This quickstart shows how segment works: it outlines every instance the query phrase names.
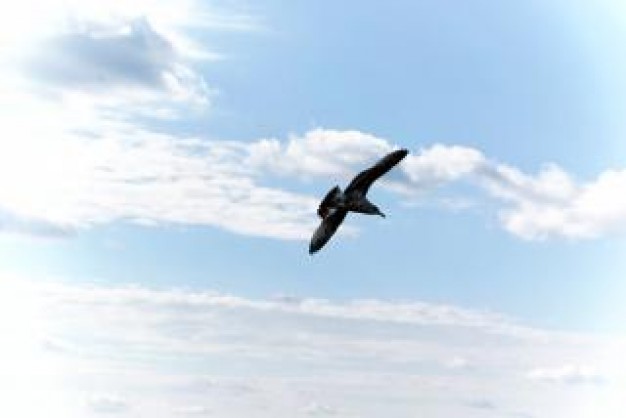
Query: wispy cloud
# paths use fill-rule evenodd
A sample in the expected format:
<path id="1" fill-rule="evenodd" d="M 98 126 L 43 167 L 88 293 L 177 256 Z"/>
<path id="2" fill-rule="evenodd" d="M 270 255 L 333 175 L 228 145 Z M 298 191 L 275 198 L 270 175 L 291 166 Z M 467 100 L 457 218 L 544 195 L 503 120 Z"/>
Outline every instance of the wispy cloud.
<path id="1" fill-rule="evenodd" d="M 88 401 L 88 404 L 90 409 L 97 413 L 106 414 L 119 414 L 125 412 L 130 409 L 128 402 L 120 396 L 116 395 L 106 394 L 93 395 Z"/>
<path id="2" fill-rule="evenodd" d="M 25 218 L 8 211 L 4 211 L 0 209 L 0 232 L 11 234 L 25 234 L 30 236 L 46 238 L 64 238 L 74 234 L 73 227 L 60 225 L 53 222 L 49 222 L 39 219 L 31 219 Z"/>
<path id="3" fill-rule="evenodd" d="M 334 416 L 379 417 L 384 411 L 403 417 L 416 410 L 428 411 L 430 416 L 448 418 L 496 409 L 505 416 L 512 411 L 526 411 L 534 416 L 569 411 L 574 402 L 582 412 L 596 401 L 574 392 L 587 385 L 537 385 L 537 381 L 566 382 L 600 374 L 607 377 L 604 385 L 591 385 L 608 402 L 621 402 L 626 373 L 618 356 L 591 374 L 585 370 L 535 369 L 535 364 L 553 364 L 566 356 L 576 364 L 587 364 L 608 346 L 623 347 L 621 339 L 571 334 L 520 327 L 499 314 L 477 322 L 466 318 L 484 318 L 486 314 L 457 307 L 445 307 L 446 321 L 441 321 L 441 306 L 415 302 L 400 304 L 389 301 L 314 302 L 304 298 L 299 305 L 209 292 L 128 287 L 77 286 L 50 282 L 32 282 L 4 277 L 0 284 L 3 319 L 0 324 L 8 343 L 4 348 L 11 365 L 0 378 L 0 386 L 21 399 L 50 393 L 61 402 L 48 406 L 48 412 L 63 411 L 63 416 L 89 417 L 104 413 L 157 418 L 175 416 L 283 417 Z M 453 370 L 440 359 L 472 358 L 472 367 L 463 367 L 462 360 L 453 361 Z M 28 384 L 15 384 L 12 371 L 28 377 Z M 0 412 L 8 416 L 15 404 L 0 404 Z M 72 349 L 49 349 L 50 341 Z M 514 333 L 500 331 L 514 327 L 527 331 Z M 12 321 L 29 326 L 11 327 Z M 567 415 L 576 418 L 586 417 L 581 413 Z M 466 312 L 461 318 L 453 312 Z"/>
<path id="4" fill-rule="evenodd" d="M 45 142 L 37 138 L 30 138 L 30 143 L 36 150 L 40 144 L 52 152 L 33 158 L 15 156 L 21 150 L 11 144 L 0 145 L 5 151 L 0 159 L 8 162 L 0 170 L 5 176 L 1 182 L 7 186 L 0 192 L 0 203 L 5 209 L 5 229 L 40 232 L 70 231 L 122 219 L 133 222 L 172 223 L 219 226 L 235 232 L 284 238 L 301 238 L 308 234 L 312 225 L 315 202 L 314 198 L 260 185 L 236 157 L 228 144 L 179 139 L 144 132 L 128 133 L 119 130 L 113 138 L 103 137 L 86 140 L 76 137 L 46 138 Z M 20 157 L 19 165 L 9 162 Z"/>
<path id="5" fill-rule="evenodd" d="M 465 358 L 456 356 L 452 358 L 444 363 L 446 367 L 452 370 L 459 370 L 466 369 L 471 367 L 471 363 L 466 359 Z"/>
<path id="6" fill-rule="evenodd" d="M 192 405 L 190 406 L 180 407 L 173 410 L 176 415 L 185 416 L 195 416 L 193 417 L 202 416 L 212 416 L 212 410 L 206 406 L 198 405 Z"/>
<path id="7" fill-rule="evenodd" d="M 595 385 L 607 383 L 606 377 L 601 374 L 596 368 L 582 365 L 565 365 L 565 366 L 550 368 L 537 368 L 533 369 L 526 374 L 527 378 L 537 381 L 553 383 L 570 384 L 591 384 Z"/>
<path id="8" fill-rule="evenodd" d="M 466 402 L 465 405 L 470 408 L 474 409 L 485 410 L 497 410 L 496 405 L 492 402 L 486 399 L 475 399 Z"/>
<path id="9" fill-rule="evenodd" d="M 340 414 L 337 410 L 329 406 L 313 402 L 303 408 L 303 411 L 306 415 L 314 417 L 333 416 Z"/>

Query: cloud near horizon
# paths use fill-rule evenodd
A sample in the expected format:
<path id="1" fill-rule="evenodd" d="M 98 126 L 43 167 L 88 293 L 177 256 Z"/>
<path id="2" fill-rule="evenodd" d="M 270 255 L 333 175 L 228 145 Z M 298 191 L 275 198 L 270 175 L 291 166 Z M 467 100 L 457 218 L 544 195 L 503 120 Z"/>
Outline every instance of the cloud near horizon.
<path id="1" fill-rule="evenodd" d="M 95 417 L 104 414 L 128 417 L 214 414 L 232 417 L 301 417 L 333 415 L 379 418 L 384 411 L 405 417 L 412 411 L 425 410 L 434 418 L 479 417 L 492 404 L 504 415 L 519 411 L 538 417 L 550 412 L 574 418 L 585 418 L 591 407 L 622 404 L 626 375 L 621 358 L 623 338 L 544 330 L 520 325 L 502 315 L 416 301 L 359 300 L 339 301 L 308 299 L 253 299 L 210 291 L 71 284 L 49 281 L 34 281 L 4 275 L 0 281 L 1 327 L 6 339 L 0 388 L 15 401 L 0 405 L 2 415 L 15 416 L 14 411 L 58 413 L 67 418 Z M 618 417 L 620 409 L 605 407 L 603 417 Z M 558 367 L 564 359 L 586 367 Z M 541 364 L 558 365 L 551 368 L 537 368 Z M 560 383 L 592 383 L 588 385 L 550 384 Z M 598 386 L 596 375 L 605 379 Z"/>
<path id="2" fill-rule="evenodd" d="M 601 385 L 607 383 L 607 378 L 594 368 L 589 366 L 579 365 L 565 365 L 565 366 L 550 368 L 537 368 L 530 370 L 527 374 L 527 378 L 535 381 L 562 384 L 568 384 L 573 385 L 580 384 Z"/>

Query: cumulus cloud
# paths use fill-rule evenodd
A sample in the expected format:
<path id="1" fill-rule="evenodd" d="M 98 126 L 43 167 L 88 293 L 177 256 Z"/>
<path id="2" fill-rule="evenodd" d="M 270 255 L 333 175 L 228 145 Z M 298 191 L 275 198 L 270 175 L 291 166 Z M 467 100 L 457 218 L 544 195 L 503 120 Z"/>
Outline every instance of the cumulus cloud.
<path id="1" fill-rule="evenodd" d="M 383 139 L 359 132 L 316 129 L 283 142 L 277 139 L 264 139 L 252 142 L 207 140 L 154 133 L 127 123 L 109 121 L 99 124 L 97 133 L 80 124 L 70 133 L 43 125 L 20 136 L 21 143 L 0 143 L 0 170 L 7 187 L 0 189 L 0 229 L 5 230 L 55 236 L 67 235 L 83 228 L 119 220 L 156 224 L 167 223 L 216 226 L 238 233 L 285 239 L 307 239 L 316 222 L 314 213 L 319 197 L 282 189 L 272 177 L 324 180 L 325 187 L 333 183 L 344 184 L 357 172 L 397 146 Z M 430 192 L 461 181 L 475 187 L 474 200 L 489 198 L 496 203 L 497 214 L 505 230 L 525 239 L 540 239 L 553 237 L 592 238 L 619 231 L 626 223 L 626 203 L 619 192 L 626 184 L 626 175 L 620 171 L 606 171 L 595 182 L 579 183 L 557 165 L 548 165 L 536 175 L 525 174 L 517 168 L 491 161 L 473 148 L 437 144 L 410 154 L 378 187 L 401 195 L 401 200 L 411 195 L 427 200 Z M 32 155 L 31 149 L 41 149 L 40 155 Z M 21 177 L 21 184 L 9 181 Z"/>
<path id="2" fill-rule="evenodd" d="M 28 1 L 18 7 L 7 10 L 5 19 L 24 23 L 10 27 L 12 41 L 0 50 L 0 107 L 4 110 L 0 118 L 6 138 L 15 138 L 14 146 L 28 137 L 39 136 L 45 138 L 79 133 L 86 142 L 108 130 L 106 126 L 122 121 L 137 128 L 153 120 L 179 120 L 190 115 L 197 117 L 209 111 L 209 99 L 217 91 L 204 80 L 200 67 L 223 57 L 211 50 L 209 46 L 194 39 L 198 28 L 216 31 L 248 30 L 260 27 L 254 17 L 237 11 L 234 4 L 219 5 L 191 0 L 183 0 L 175 4 L 164 0 L 138 0 L 131 3 L 99 0 L 59 2 L 55 0 L 44 0 L 35 4 Z M 31 157 L 38 145 L 28 141 Z"/>
<path id="3" fill-rule="evenodd" d="M 209 89 L 203 78 L 192 68 L 190 60 L 177 50 L 172 42 L 156 30 L 146 17 L 108 22 L 81 20 L 68 25 L 65 30 L 44 40 L 35 52 L 23 59 L 24 75 L 29 77 L 40 94 L 57 97 L 66 101 L 78 97 L 82 102 L 110 115 L 128 118 L 131 114 L 170 115 L 189 105 L 200 107 L 208 103 Z"/>
<path id="4" fill-rule="evenodd" d="M 31 69 L 37 77 L 45 79 L 54 84 L 58 83 L 69 88 L 95 88 L 100 89 L 118 85 L 126 86 L 139 85 L 157 89 L 164 88 L 164 74 L 169 71 L 176 54 L 170 43 L 156 32 L 146 19 L 137 19 L 119 27 L 103 28 L 90 22 L 75 28 L 68 33 L 61 34 L 44 44 L 40 54 L 34 58 Z"/>
<path id="5" fill-rule="evenodd" d="M 606 170 L 594 180 L 586 182 L 577 181 L 562 168 L 553 163 L 547 164 L 535 175 L 525 173 L 518 168 L 489 159 L 480 150 L 457 145 L 434 144 L 420 150 L 413 150 L 399 166 L 400 177 L 395 171 L 381 182 L 381 186 L 404 195 L 427 192 L 462 181 L 475 186 L 477 193 L 484 193 L 499 205 L 498 216 L 505 230 L 525 239 L 542 239 L 554 237 L 579 238 L 592 238 L 622 231 L 626 226 L 626 201 L 620 192 L 626 187 L 626 170 Z M 284 143 L 276 139 L 264 139 L 250 145 L 247 150 L 246 164 L 275 174 L 294 175 L 304 178 L 323 177 L 346 181 L 356 172 L 398 146 L 384 139 L 356 131 L 340 131 L 316 129 L 300 137 L 294 136 Z"/>
<path id="6" fill-rule="evenodd" d="M 626 227 L 626 201 L 620 192 L 626 185 L 626 172 L 622 170 L 608 170 L 590 182 L 578 182 L 562 168 L 553 163 L 547 164 L 535 175 L 525 173 L 517 168 L 488 159 L 480 150 L 457 145 L 434 144 L 420 150 L 413 150 L 398 167 L 403 176 L 393 173 L 381 182 L 382 186 L 405 195 L 426 192 L 461 181 L 475 186 L 479 193 L 484 192 L 499 204 L 498 215 L 503 227 L 508 231 L 524 239 L 541 239 L 555 237 L 580 238 L 592 238 L 620 231 Z M 357 131 L 341 131 L 316 129 L 299 137 L 294 135 L 284 143 L 276 139 L 263 139 L 248 146 L 245 163 L 257 169 L 281 175 L 296 176 L 303 178 L 323 177 L 346 181 L 356 172 L 398 146 L 384 139 Z"/>
<path id="7" fill-rule="evenodd" d="M 368 134 L 357 131 L 341 131 L 321 129 L 315 129 L 302 136 L 292 136 L 285 144 L 277 139 L 263 139 L 251 144 L 247 149 L 248 154 L 245 163 L 255 168 L 284 175 L 296 175 L 301 177 L 326 176 L 347 176 L 351 174 L 350 169 L 354 165 L 378 158 L 391 150 L 391 146 L 387 141 Z"/>
<path id="8" fill-rule="evenodd" d="M 262 139 L 249 145 L 246 150 L 248 154 L 245 163 L 257 169 L 283 175 L 298 176 L 302 178 L 325 177 L 346 180 L 350 180 L 357 170 L 362 170 L 366 166 L 375 162 L 387 153 L 400 147 L 387 140 L 355 130 L 343 131 L 319 128 L 310 131 L 301 136 L 292 135 L 288 140 L 283 142 L 277 139 Z M 485 160 L 480 152 L 469 147 L 435 144 L 430 147 L 411 152 L 402 162 L 399 167 L 404 177 L 396 176 L 392 171 L 391 175 L 396 181 L 396 187 L 403 181 L 405 186 L 420 190 L 429 190 L 472 174 L 478 169 Z M 384 182 L 390 177 L 385 177 Z"/>
<path id="9" fill-rule="evenodd" d="M 409 178 L 412 185 L 421 189 L 424 188 L 428 189 L 454 181 L 473 174 L 485 163 L 485 159 L 480 151 L 468 147 L 458 146 L 445 146 L 440 144 L 436 144 L 429 148 L 424 149 L 417 153 L 409 155 L 403 164 L 403 168 Z"/>
<path id="10" fill-rule="evenodd" d="M 203 112 L 214 90 L 209 88 L 198 68 L 199 63 L 218 56 L 192 38 L 191 30 L 199 26 L 212 27 L 217 30 L 231 30 L 247 17 L 208 7 L 201 2 L 184 0 L 175 5 L 161 0 L 141 0 L 131 3 L 92 0 L 85 2 L 44 0 L 35 7 L 27 3 L 13 11 L 7 11 L 9 19 L 14 13 L 16 21 L 24 21 L 27 28 L 17 32 L 15 46 L 0 51 L 2 90 L 16 89 L 31 95 L 33 100 L 53 100 L 57 106 L 67 107 L 70 101 L 79 101 L 82 107 L 88 106 L 99 111 L 103 118 L 131 119 L 136 116 L 164 117 L 173 118 L 192 111 Z"/>
<path id="11" fill-rule="evenodd" d="M 508 202 L 511 206 L 502 211 L 501 219 L 505 228 L 515 234 L 528 239 L 541 239 L 556 236 L 571 238 L 591 238 L 622 231 L 626 225 L 626 200 L 620 192 L 626 185 L 626 170 L 608 170 L 600 174 L 594 181 L 579 183 L 575 182 L 570 175 L 561 168 L 553 164 L 548 165 L 535 176 L 529 176 L 512 167 L 506 166 L 498 166 L 485 173 L 484 179 L 488 190 L 496 197 Z"/>

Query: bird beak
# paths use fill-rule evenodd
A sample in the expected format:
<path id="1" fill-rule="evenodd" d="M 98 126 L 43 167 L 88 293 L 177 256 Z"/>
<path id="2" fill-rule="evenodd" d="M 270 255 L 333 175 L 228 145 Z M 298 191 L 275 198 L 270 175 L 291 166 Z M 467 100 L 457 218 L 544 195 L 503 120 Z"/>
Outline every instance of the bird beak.
<path id="1" fill-rule="evenodd" d="M 379 215 L 384 218 L 386 218 L 385 214 L 379 211 Z"/>

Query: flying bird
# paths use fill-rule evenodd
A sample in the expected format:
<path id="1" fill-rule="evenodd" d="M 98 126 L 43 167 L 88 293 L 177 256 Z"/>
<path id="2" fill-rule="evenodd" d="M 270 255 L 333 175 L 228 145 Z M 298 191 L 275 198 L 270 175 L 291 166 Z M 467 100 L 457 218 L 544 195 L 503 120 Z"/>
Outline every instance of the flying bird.
<path id="1" fill-rule="evenodd" d="M 365 196 L 373 183 L 401 161 L 409 153 L 405 148 L 391 152 L 371 167 L 359 173 L 349 184 L 343 192 L 338 186 L 333 187 L 325 196 L 319 206 L 317 212 L 322 221 L 311 238 L 309 249 L 310 254 L 317 252 L 327 243 L 337 230 L 345 218 L 348 212 L 357 212 L 363 214 L 385 216 L 376 205 L 372 204 Z"/>

